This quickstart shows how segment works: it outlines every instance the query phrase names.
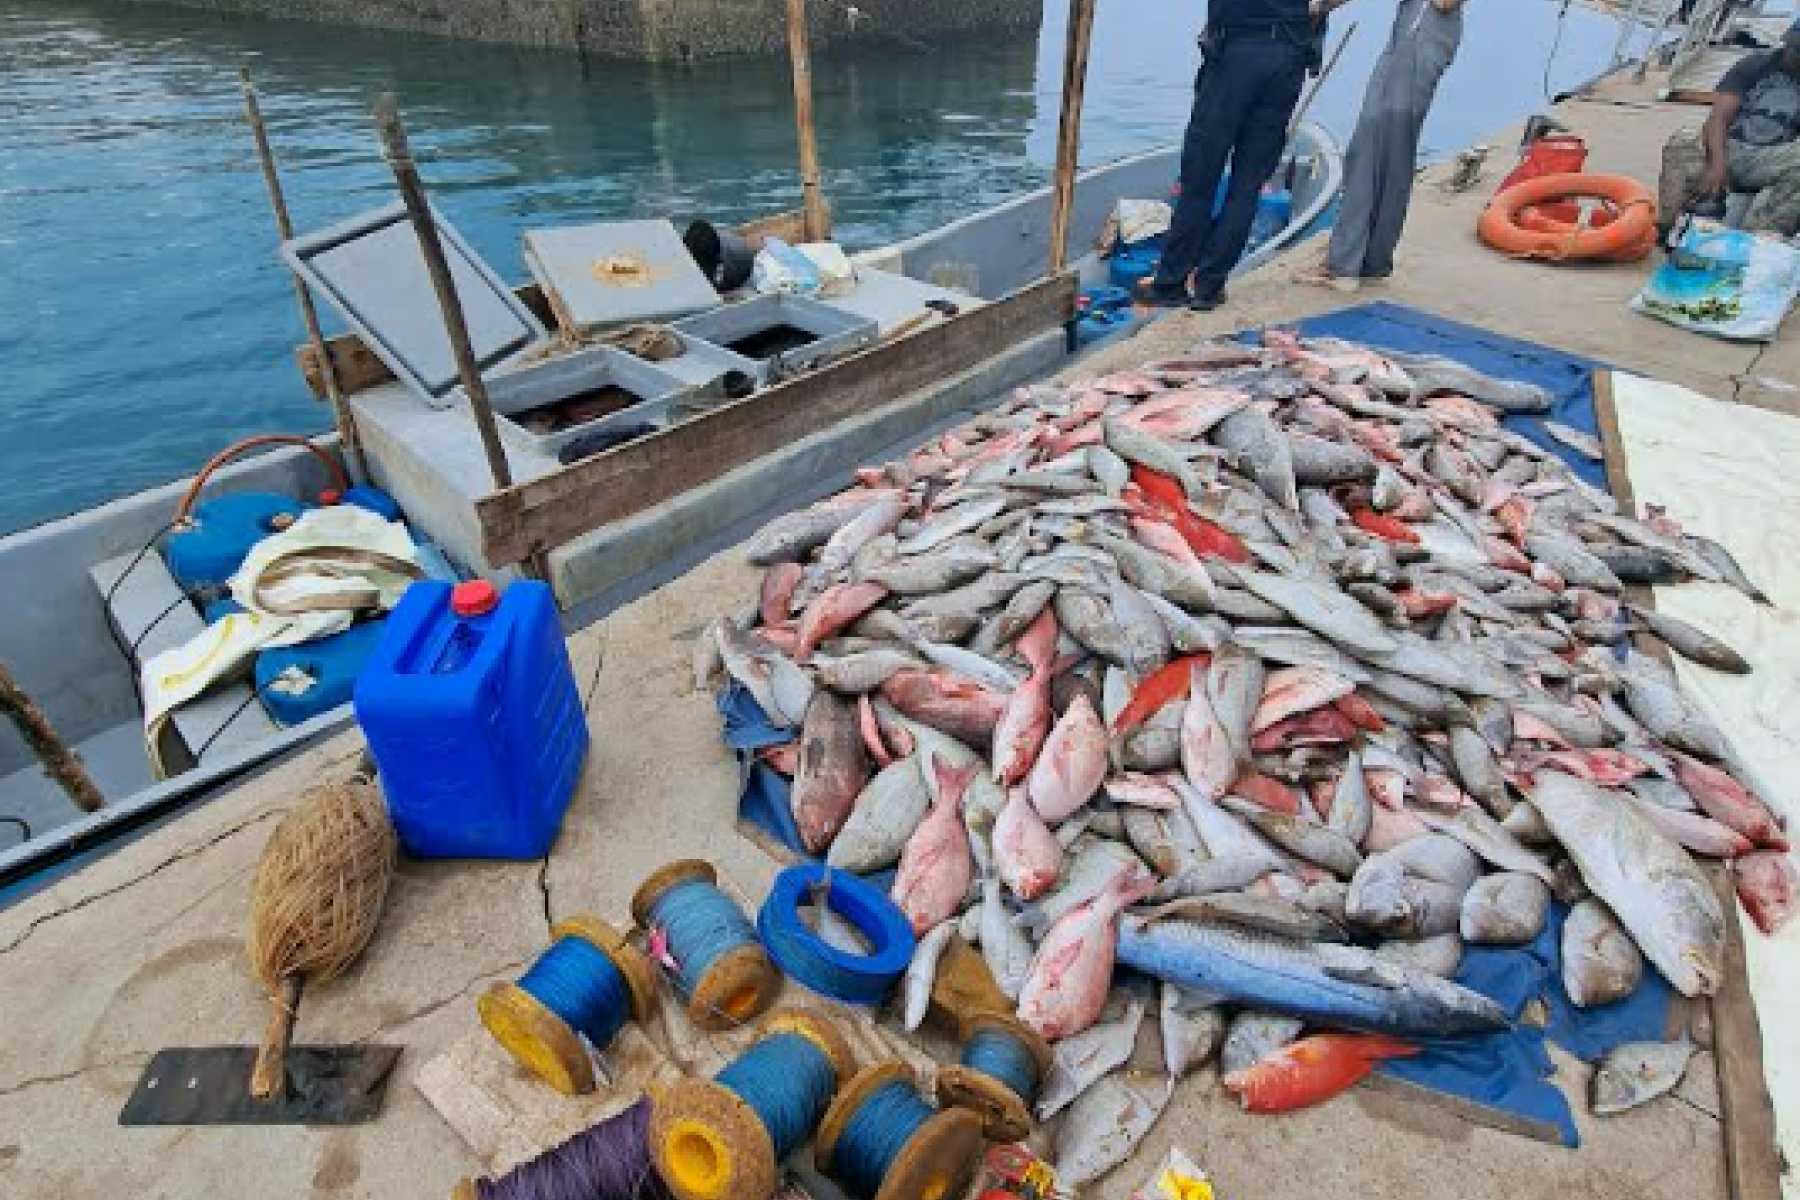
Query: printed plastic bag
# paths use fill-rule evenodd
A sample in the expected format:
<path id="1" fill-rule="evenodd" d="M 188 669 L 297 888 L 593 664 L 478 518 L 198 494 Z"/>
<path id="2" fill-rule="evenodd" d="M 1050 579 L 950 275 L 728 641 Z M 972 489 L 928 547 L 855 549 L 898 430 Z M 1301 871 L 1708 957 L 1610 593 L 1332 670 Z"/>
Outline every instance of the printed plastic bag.
<path id="1" fill-rule="evenodd" d="M 1694 219 L 1682 233 L 1678 245 L 1631 302 L 1634 309 L 1690 330 L 1732 340 L 1772 341 L 1800 289 L 1800 250 L 1779 239 L 1727 227 L 1713 220 Z"/>
<path id="2" fill-rule="evenodd" d="M 824 281 L 819 268 L 809 256 L 779 238 L 767 237 L 753 264 L 752 284 L 757 292 L 767 294 L 814 295 L 822 290 Z"/>
<path id="3" fill-rule="evenodd" d="M 1171 1149 L 1145 1182 L 1132 1192 L 1130 1200 L 1214 1200 L 1214 1192 L 1206 1172 L 1181 1150 Z"/>

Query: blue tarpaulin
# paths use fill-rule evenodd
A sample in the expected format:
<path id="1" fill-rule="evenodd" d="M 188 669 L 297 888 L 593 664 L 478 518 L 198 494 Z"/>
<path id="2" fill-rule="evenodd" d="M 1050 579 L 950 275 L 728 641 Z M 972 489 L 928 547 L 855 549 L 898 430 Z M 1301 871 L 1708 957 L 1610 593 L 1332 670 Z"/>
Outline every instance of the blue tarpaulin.
<path id="1" fill-rule="evenodd" d="M 1517 380 L 1541 386 L 1553 396 L 1553 408 L 1545 417 L 1599 437 L 1592 386 L 1592 372 L 1609 364 L 1453 321 L 1402 305 L 1380 302 L 1352 307 L 1298 321 L 1294 326 L 1303 336 L 1334 337 L 1402 353 L 1433 354 L 1454 359 L 1495 378 Z M 1604 466 L 1555 441 L 1543 429 L 1543 416 L 1507 416 L 1503 424 L 1561 457 L 1585 482 L 1606 488 Z M 1257 341 L 1260 331 L 1249 331 L 1240 336 L 1246 341 Z"/>

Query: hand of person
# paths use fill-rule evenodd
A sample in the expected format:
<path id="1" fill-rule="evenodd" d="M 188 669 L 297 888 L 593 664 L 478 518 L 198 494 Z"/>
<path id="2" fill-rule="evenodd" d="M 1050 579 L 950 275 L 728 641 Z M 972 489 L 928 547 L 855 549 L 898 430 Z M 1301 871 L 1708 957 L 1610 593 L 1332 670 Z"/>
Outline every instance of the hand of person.
<path id="1" fill-rule="evenodd" d="M 1454 13 L 1463 6 L 1465 0 L 1431 0 L 1432 5 L 1441 12 L 1448 14 Z"/>
<path id="2" fill-rule="evenodd" d="M 1698 190 L 1700 196 L 1713 197 L 1722 196 L 1727 190 L 1728 182 L 1726 165 L 1723 161 L 1707 163 L 1700 180 Z"/>
<path id="3" fill-rule="evenodd" d="M 1308 7 L 1309 14 L 1313 19 L 1318 19 L 1328 14 L 1331 7 L 1329 0 L 1309 0 Z"/>

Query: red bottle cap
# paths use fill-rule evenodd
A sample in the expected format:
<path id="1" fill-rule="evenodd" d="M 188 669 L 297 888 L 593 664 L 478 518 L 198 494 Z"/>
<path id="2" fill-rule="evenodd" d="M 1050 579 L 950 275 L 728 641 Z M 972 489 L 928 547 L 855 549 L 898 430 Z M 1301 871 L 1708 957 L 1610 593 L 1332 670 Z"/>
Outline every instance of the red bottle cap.
<path id="1" fill-rule="evenodd" d="M 336 489 L 324 489 L 319 493 L 318 501 L 321 506 L 334 506 L 342 502 L 342 493 Z"/>
<path id="2" fill-rule="evenodd" d="M 499 602 L 499 592 L 489 581 L 478 579 L 459 583 L 452 589 L 450 605 L 454 615 L 467 618 L 482 615 L 493 610 Z"/>

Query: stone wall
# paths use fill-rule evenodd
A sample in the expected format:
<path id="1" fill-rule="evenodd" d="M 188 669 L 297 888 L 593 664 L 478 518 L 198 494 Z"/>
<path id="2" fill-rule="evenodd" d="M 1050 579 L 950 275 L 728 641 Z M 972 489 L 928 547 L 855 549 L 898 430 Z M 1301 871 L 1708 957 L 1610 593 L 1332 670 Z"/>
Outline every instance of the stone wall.
<path id="1" fill-rule="evenodd" d="M 183 6 L 272 17 L 422 32 L 465 39 L 581 49 L 596 57 L 675 62 L 732 55 L 785 52 L 785 0 L 171 0 Z M 836 0 L 809 0 L 809 25 L 815 50 L 835 43 L 895 41 L 990 30 L 1036 29 L 1041 18 L 1042 0 Z"/>

